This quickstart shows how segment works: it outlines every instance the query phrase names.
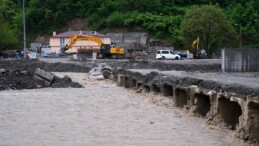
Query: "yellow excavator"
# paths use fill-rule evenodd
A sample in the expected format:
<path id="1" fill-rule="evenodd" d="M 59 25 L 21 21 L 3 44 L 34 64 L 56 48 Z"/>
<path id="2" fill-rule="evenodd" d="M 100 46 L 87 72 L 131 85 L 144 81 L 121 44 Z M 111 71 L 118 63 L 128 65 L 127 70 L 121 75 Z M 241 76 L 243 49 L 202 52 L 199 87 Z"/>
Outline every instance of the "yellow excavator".
<path id="1" fill-rule="evenodd" d="M 76 41 L 92 41 L 98 43 L 98 44 L 100 47 L 100 51 L 98 56 L 101 58 L 121 58 L 125 57 L 125 49 L 123 48 L 114 48 L 109 44 L 104 44 L 102 40 L 98 37 L 93 36 L 83 35 L 74 34 L 71 38 L 69 42 L 67 43 L 65 47 L 60 49 L 60 53 L 63 54 L 70 48 L 71 48 Z"/>
<path id="2" fill-rule="evenodd" d="M 200 38 L 198 37 L 193 41 L 192 45 L 193 53 L 193 57 L 196 59 L 200 59 L 200 55 L 199 44 Z"/>

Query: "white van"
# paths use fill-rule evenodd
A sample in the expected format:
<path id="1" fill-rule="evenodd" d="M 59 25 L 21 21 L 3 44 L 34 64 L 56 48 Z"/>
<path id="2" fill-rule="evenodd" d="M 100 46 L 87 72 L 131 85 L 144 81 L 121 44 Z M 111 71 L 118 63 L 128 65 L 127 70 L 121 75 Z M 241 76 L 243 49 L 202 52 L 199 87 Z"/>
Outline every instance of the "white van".
<path id="1" fill-rule="evenodd" d="M 159 50 L 158 52 L 157 50 L 156 59 L 163 59 L 161 60 L 169 59 L 173 59 L 178 60 L 182 58 L 177 54 L 176 54 L 170 50 Z"/>

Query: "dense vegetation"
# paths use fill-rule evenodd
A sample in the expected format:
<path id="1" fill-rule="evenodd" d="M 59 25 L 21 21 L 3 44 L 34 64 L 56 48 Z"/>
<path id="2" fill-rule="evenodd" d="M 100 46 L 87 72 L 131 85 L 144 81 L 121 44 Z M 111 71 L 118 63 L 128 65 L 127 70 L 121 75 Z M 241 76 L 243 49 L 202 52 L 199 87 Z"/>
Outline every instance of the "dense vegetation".
<path id="1" fill-rule="evenodd" d="M 188 26 L 189 30 L 200 25 L 199 22 L 194 25 L 191 23 L 186 23 L 188 18 L 187 14 L 196 9 L 201 5 L 214 6 L 219 8 L 220 15 L 224 15 L 224 20 L 218 25 L 214 25 L 214 29 L 217 29 L 223 25 L 226 19 L 228 24 L 227 26 L 223 26 L 226 32 L 234 32 L 235 38 L 227 41 L 229 44 L 222 45 L 226 42 L 222 34 L 215 36 L 211 45 L 212 47 L 217 42 L 216 48 L 218 47 L 220 42 L 221 47 L 226 46 L 238 47 L 239 43 L 238 38 L 240 26 L 241 26 L 242 38 L 242 47 L 259 47 L 259 21 L 257 24 L 254 20 L 259 18 L 259 4 L 257 0 L 249 0 L 247 1 L 237 0 L 155 0 L 73 0 L 24 0 L 26 9 L 26 26 L 28 43 L 34 40 L 37 36 L 44 35 L 51 35 L 52 31 L 59 31 L 60 29 L 66 22 L 75 18 L 85 18 L 90 24 L 84 29 L 96 30 L 106 32 L 113 28 L 119 28 L 121 27 L 130 29 L 134 26 L 139 26 L 144 30 L 149 32 L 155 38 L 167 40 L 178 48 L 190 47 L 191 39 L 197 38 L 193 34 L 188 37 L 188 33 L 183 33 L 184 25 L 193 25 L 193 27 Z M 22 4 L 22 0 L 0 0 L 0 49 L 7 49 L 17 47 L 22 47 L 23 39 Z M 208 13 L 206 11 L 202 11 L 196 15 L 197 20 Z M 211 17 L 205 17 L 213 20 L 213 13 Z M 212 20 L 211 24 L 215 22 Z M 204 45 L 203 45 L 203 47 L 209 47 Z"/>
<path id="2" fill-rule="evenodd" d="M 193 38 L 197 37 L 199 38 L 197 38 L 200 43 L 202 47 L 206 52 L 209 58 L 214 54 L 220 51 L 219 47 L 228 47 L 235 46 L 235 44 L 230 43 L 232 42 L 236 42 L 236 35 L 230 21 L 225 17 L 223 12 L 218 5 L 205 5 L 201 6 L 194 6 L 189 9 L 186 13 L 182 22 L 181 29 L 182 35 L 186 43 L 190 45 L 193 40 Z M 193 46 L 194 50 L 195 58 L 199 57 L 197 50 L 197 46 Z"/>

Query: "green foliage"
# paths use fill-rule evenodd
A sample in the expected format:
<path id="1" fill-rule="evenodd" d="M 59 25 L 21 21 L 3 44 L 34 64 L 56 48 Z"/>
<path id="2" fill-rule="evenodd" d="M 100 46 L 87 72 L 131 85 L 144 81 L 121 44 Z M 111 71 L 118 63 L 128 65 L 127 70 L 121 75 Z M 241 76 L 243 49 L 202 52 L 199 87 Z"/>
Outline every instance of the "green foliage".
<path id="1" fill-rule="evenodd" d="M 238 36 L 239 34 L 239 27 L 241 24 L 242 41 L 243 47 L 255 47 L 259 48 L 259 32 L 258 34 L 259 29 L 258 22 L 253 21 L 255 20 L 259 20 L 259 4 L 257 0 L 251 0 L 244 4 L 236 3 L 232 3 L 231 6 L 226 9 L 226 13 L 233 23 L 233 25 L 238 24 L 235 28 Z"/>
<path id="2" fill-rule="evenodd" d="M 112 12 L 114 13 L 110 13 L 112 14 L 108 16 L 106 21 L 108 26 L 115 26 L 115 27 L 119 26 L 123 26 L 124 22 L 125 18 L 126 20 L 127 15 L 124 14 L 117 11 Z"/>
<path id="3" fill-rule="evenodd" d="M 156 37 L 161 39 L 165 39 L 170 38 L 170 40 L 171 42 L 181 44 L 181 37 L 179 37 L 179 24 L 180 26 L 182 16 L 178 15 L 174 16 L 168 15 L 158 15 L 151 13 L 140 13 L 135 17 L 135 21 L 133 21 L 130 23 L 134 22 L 142 25 L 152 34 Z"/>
<path id="4" fill-rule="evenodd" d="M 204 5 L 200 6 L 194 6 L 189 10 L 187 12 L 182 23 L 181 28 L 182 34 L 185 39 L 187 43 L 191 45 L 192 41 L 199 36 L 201 41 L 201 43 L 208 55 L 210 58 L 217 47 L 222 46 L 228 47 L 233 44 L 226 42 L 230 42 L 234 41 L 234 35 L 235 33 L 233 27 L 230 22 L 226 18 L 223 12 L 219 6 L 217 5 Z"/>
<path id="5" fill-rule="evenodd" d="M 15 39 L 13 30 L 11 29 L 9 24 L 8 23 L 3 21 L 3 17 L 1 15 L 0 17 L 0 33 L 1 31 L 0 36 L 0 50 L 5 50 L 15 48 L 18 46 L 18 41 L 19 40 Z"/>
<path id="6" fill-rule="evenodd" d="M 90 23 L 91 24 L 89 28 L 93 30 L 98 30 L 104 25 L 105 21 L 105 19 L 104 18 L 100 18 L 98 14 L 95 14 L 91 15 L 89 18 L 88 16 L 88 20 Z"/>
<path id="7" fill-rule="evenodd" d="M 16 14 L 15 2 L 14 4 L 12 1 L 8 0 L 2 0 L 0 3 L 0 13 L 1 13 L 0 15 L 2 15 L 2 19 L 4 19 L 6 21 L 10 21 L 12 20 L 12 16 Z"/>
<path id="8" fill-rule="evenodd" d="M 9 22 L 12 20 L 12 15 L 16 14 L 15 13 L 14 10 L 15 6 L 13 2 L 8 0 L 2 0 L 4 1 L 0 1 L 0 50 L 3 50 L 15 48 L 18 46 L 18 40 L 15 36 L 14 31 L 11 26 Z"/>
<path id="9" fill-rule="evenodd" d="M 189 45 L 197 34 L 193 35 L 191 40 L 185 40 L 181 33 L 180 27 L 183 17 L 189 9 L 193 9 L 192 5 L 218 4 L 225 12 L 219 12 L 224 15 L 225 14 L 230 21 L 236 32 L 234 37 L 238 38 L 239 29 L 234 23 L 241 24 L 242 28 L 242 36 L 243 46 L 249 47 L 252 46 L 259 47 L 259 28 L 259 24 L 252 21 L 255 19 L 259 19 L 259 13 L 258 15 L 259 5 L 258 0 L 249 0 L 247 1 L 235 0 L 157 0 L 25 0 L 26 16 L 26 29 L 28 42 L 33 41 L 36 36 L 50 34 L 54 31 L 58 31 L 67 22 L 77 17 L 84 18 L 90 22 L 86 29 L 99 30 L 107 30 L 110 28 L 140 26 L 146 29 L 152 37 L 168 40 L 170 42 L 176 47 L 183 47 L 184 42 Z M 3 24 L 8 25 L 8 29 L 15 34 L 13 40 L 22 40 L 23 36 L 22 7 L 22 0 L 0 0 L 0 13 Z M 215 39 L 213 35 L 213 40 L 210 45 L 216 48 L 219 46 L 230 46 L 229 44 L 235 43 L 238 47 L 238 42 L 228 40 L 217 36 Z M 208 22 L 212 23 L 215 19 L 208 13 L 203 11 L 203 15 L 208 15 L 203 19 L 212 19 Z M 225 32 L 232 32 L 233 30 L 228 21 Z M 211 25 L 217 30 L 223 24 Z M 190 26 L 190 31 L 194 32 L 198 29 L 193 30 Z M 22 46 L 22 41 L 20 41 L 20 46 Z"/>
<path id="10" fill-rule="evenodd" d="M 122 11 L 130 11 L 147 12 L 155 13 L 159 12 L 161 7 L 162 7 L 162 3 L 158 0 L 140 0 L 142 1 L 138 0 L 119 0 L 120 2 L 121 7 L 120 7 Z"/>
<path id="11" fill-rule="evenodd" d="M 133 12 L 129 12 L 125 15 L 124 24 L 124 25 L 129 26 L 132 24 L 137 24 L 136 18 L 138 17 L 139 13 L 136 11 L 131 11 Z"/>

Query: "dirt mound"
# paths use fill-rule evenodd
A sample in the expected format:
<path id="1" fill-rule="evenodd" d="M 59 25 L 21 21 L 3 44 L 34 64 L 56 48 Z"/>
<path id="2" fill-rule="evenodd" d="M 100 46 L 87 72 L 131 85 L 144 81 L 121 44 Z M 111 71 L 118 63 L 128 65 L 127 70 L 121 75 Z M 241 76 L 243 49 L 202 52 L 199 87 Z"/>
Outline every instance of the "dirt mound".
<path id="1" fill-rule="evenodd" d="M 89 66 L 91 67 L 80 65 L 78 65 L 70 63 L 47 63 L 41 62 L 37 60 L 0 60 L 0 68 L 11 69 L 17 69 L 22 71 L 24 70 L 34 72 L 36 68 L 40 68 L 46 71 L 55 72 L 83 72 L 87 73 L 93 67 Z"/>
<path id="2" fill-rule="evenodd" d="M 83 86 L 78 83 L 72 82 L 71 78 L 67 77 L 61 78 L 54 76 L 54 79 L 52 83 L 50 84 L 44 81 L 34 77 L 34 72 L 30 70 L 9 69 L 7 69 L 1 68 L 0 71 L 0 91 L 3 90 L 12 90 L 29 89 L 33 89 L 49 87 L 56 88 L 65 88 L 70 87 L 79 88 Z"/>
<path id="3" fill-rule="evenodd" d="M 80 66 L 73 64 L 51 63 L 44 63 L 37 60 L 1 60 L 0 65 L 0 91 L 3 90 L 10 90 L 31 89 L 44 88 L 48 87 L 55 88 L 65 88 L 70 87 L 79 88 L 83 86 L 77 83 L 73 82 L 72 82 L 71 78 L 67 77 L 61 78 L 54 76 L 53 82 L 49 83 L 45 81 L 35 77 L 34 73 L 37 68 L 40 68 L 46 71 L 51 72 L 49 71 L 58 72 L 88 72 L 89 68 L 88 67 Z"/>
<path id="4" fill-rule="evenodd" d="M 122 60 L 116 59 L 118 60 L 108 59 L 101 59 L 94 61 L 98 64 L 99 63 L 105 62 L 106 63 L 113 68 L 133 69 L 157 69 L 162 71 L 171 70 L 178 70 L 191 72 L 195 71 L 206 72 L 219 72 L 221 69 L 221 62 L 203 63 L 198 60 L 193 61 L 193 60 L 188 61 L 180 60 L 167 60 L 163 61 L 149 60 L 137 60 L 133 59 L 127 60 Z M 80 59 L 82 64 L 83 63 L 89 64 L 89 60 L 85 59 Z M 84 57 L 85 56 L 80 56 L 80 58 Z"/>

